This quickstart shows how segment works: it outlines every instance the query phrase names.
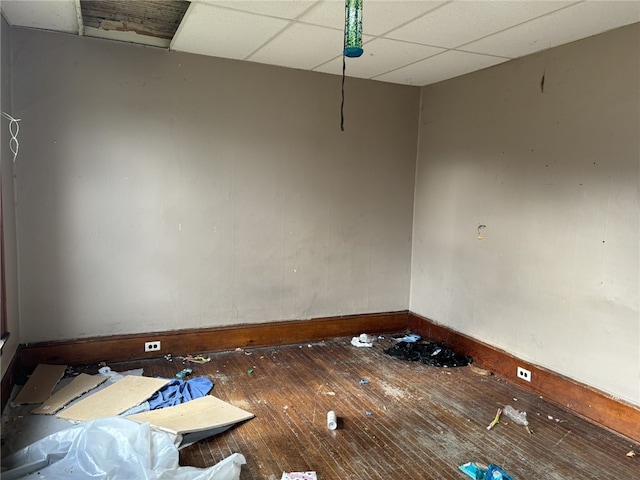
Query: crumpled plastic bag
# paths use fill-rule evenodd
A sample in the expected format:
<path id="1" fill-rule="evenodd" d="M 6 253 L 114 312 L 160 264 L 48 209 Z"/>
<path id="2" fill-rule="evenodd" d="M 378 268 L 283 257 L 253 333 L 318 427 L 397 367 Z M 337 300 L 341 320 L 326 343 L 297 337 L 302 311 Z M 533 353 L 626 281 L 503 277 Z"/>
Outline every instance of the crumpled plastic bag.
<path id="1" fill-rule="evenodd" d="M 40 480 L 60 479 L 149 480 L 239 480 L 241 465 L 246 463 L 244 456 L 234 453 L 212 467 L 202 468 L 179 466 L 179 454 L 171 435 L 165 432 L 153 430 L 148 423 L 141 424 L 134 421 L 118 417 L 108 417 L 87 422 L 50 435 L 2 459 L 2 480 L 36 478 Z"/>

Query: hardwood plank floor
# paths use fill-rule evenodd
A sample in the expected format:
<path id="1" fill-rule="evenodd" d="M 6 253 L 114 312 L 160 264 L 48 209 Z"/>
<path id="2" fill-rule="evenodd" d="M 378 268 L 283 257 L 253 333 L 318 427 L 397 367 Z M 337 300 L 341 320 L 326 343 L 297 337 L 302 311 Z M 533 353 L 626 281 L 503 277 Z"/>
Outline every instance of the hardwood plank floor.
<path id="1" fill-rule="evenodd" d="M 233 452 L 242 453 L 248 460 L 241 473 L 241 480 L 280 480 L 283 471 L 316 471 L 320 480 L 409 479 L 467 479 L 456 467 L 469 461 L 499 464 L 517 480 L 620 479 L 640 479 L 640 447 L 629 440 L 597 426 L 501 378 L 479 375 L 468 368 L 437 368 L 390 357 L 383 353 L 383 348 L 394 344 L 390 337 L 376 342 L 373 348 L 355 348 L 350 343 L 349 337 L 324 342 L 210 354 L 212 362 L 202 365 L 190 365 L 196 375 L 207 375 L 215 382 L 214 395 L 257 416 L 220 435 L 202 441 L 181 451 L 181 464 L 201 467 L 214 464 Z M 146 375 L 172 377 L 185 366 L 178 360 L 154 359 L 111 365 L 114 370 L 143 367 Z M 527 412 L 533 435 L 504 418 L 491 432 L 486 429 L 499 408 L 507 404 Z M 326 427 L 326 413 L 333 409 L 339 417 L 339 429 L 332 431 Z M 637 458 L 626 457 L 631 449 L 639 453 Z"/>

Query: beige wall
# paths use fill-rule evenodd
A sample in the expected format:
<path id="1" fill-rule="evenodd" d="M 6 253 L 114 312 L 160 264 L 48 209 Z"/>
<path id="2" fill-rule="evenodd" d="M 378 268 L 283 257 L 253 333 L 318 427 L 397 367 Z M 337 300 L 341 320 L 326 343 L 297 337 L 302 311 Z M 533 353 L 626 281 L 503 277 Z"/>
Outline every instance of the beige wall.
<path id="1" fill-rule="evenodd" d="M 0 118 L 0 145 L 2 177 L 2 197 L 4 246 L 5 250 L 5 266 L 7 326 L 10 336 L 3 348 L 0 358 L 0 377 L 4 375 L 17 349 L 19 341 L 19 333 L 17 259 L 13 172 L 13 155 L 10 149 L 9 121 L 4 118 Z M 0 102 L 0 110 L 14 117 L 19 118 L 13 111 L 11 99 L 10 50 L 10 28 L 2 16 L 0 18 L 0 49 L 1 53 L 0 70 L 1 87 Z M 20 133 L 17 140 L 21 140 Z"/>
<path id="2" fill-rule="evenodd" d="M 410 310 L 516 355 L 631 402 L 640 405 L 639 222 L 640 101 L 639 96 L 640 28 L 637 24 L 422 89 L 423 90 L 416 188 Z M 478 225 L 486 225 L 482 240 L 478 240 Z"/>
<path id="3" fill-rule="evenodd" d="M 408 309 L 412 212 L 418 122 L 419 88 L 348 79 L 347 83 L 345 132 L 339 132 L 340 77 L 132 46 L 98 40 L 13 28 L 14 111 L 23 119 L 17 177 L 20 250 L 21 342 L 202 327 Z"/>

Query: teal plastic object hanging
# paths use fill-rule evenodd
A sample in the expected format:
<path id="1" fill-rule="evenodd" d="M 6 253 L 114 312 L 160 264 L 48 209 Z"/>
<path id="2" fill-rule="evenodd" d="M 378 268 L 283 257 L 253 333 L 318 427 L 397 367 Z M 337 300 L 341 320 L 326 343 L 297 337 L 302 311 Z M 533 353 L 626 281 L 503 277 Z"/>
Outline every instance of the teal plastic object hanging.
<path id="1" fill-rule="evenodd" d="M 359 57 L 363 54 L 362 41 L 362 22 L 363 0 L 345 0 L 345 18 L 344 41 L 344 56 L 352 58 Z"/>

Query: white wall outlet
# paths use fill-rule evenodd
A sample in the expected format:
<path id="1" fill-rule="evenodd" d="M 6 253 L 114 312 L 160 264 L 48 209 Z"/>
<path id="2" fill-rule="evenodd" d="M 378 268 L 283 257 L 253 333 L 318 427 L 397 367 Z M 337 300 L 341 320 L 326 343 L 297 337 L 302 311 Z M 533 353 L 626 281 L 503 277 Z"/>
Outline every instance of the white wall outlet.
<path id="1" fill-rule="evenodd" d="M 145 352 L 161 351 L 161 342 L 159 341 L 152 341 L 148 342 L 145 342 Z"/>
<path id="2" fill-rule="evenodd" d="M 517 367 L 517 377 L 526 381 L 531 382 L 531 372 L 521 367 Z"/>

